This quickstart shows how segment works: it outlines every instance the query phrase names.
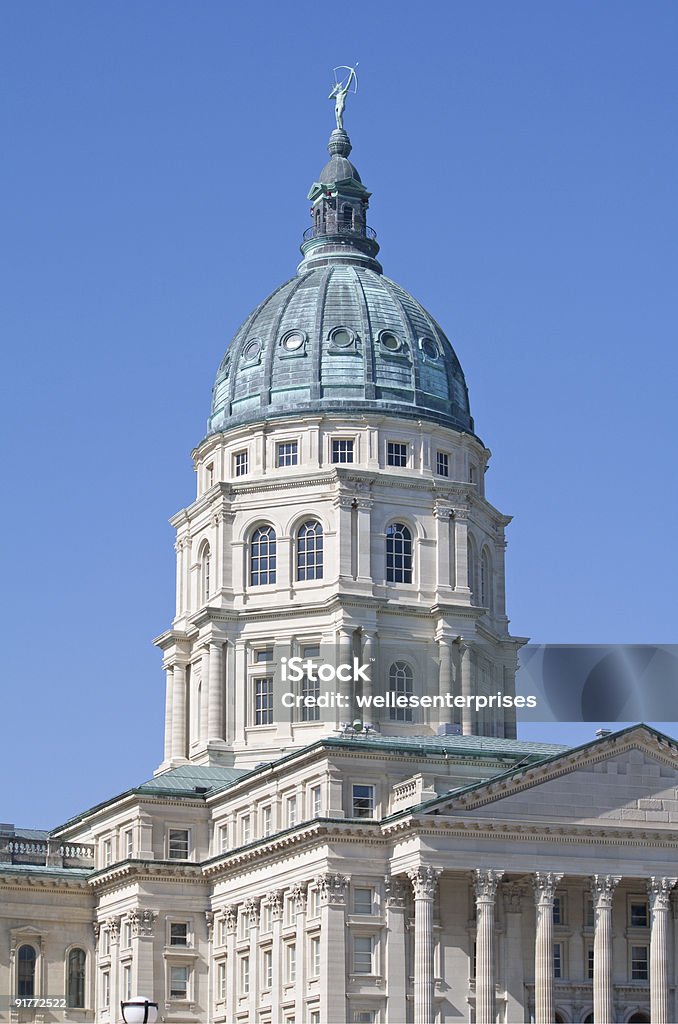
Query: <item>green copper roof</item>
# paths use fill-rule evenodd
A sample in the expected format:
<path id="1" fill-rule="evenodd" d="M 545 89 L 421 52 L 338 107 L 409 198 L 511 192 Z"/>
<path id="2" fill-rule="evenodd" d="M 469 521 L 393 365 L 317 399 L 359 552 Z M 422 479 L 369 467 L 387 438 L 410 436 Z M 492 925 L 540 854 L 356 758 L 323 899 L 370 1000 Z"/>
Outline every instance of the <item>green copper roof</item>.
<path id="1" fill-rule="evenodd" d="M 558 755 L 569 749 L 568 745 L 487 737 L 474 735 L 420 736 L 409 736 L 405 737 L 385 736 L 374 733 L 367 736 L 356 735 L 349 737 L 334 738 L 322 741 L 333 746 L 362 747 L 396 753 L 400 751 L 420 754 L 443 754 L 466 757 L 534 758 L 539 760 Z"/>
<path id="2" fill-rule="evenodd" d="M 155 792 L 169 792 L 181 794 L 199 794 L 206 795 L 237 780 L 248 771 L 234 768 L 201 766 L 186 764 L 159 774 L 137 787 L 136 792 L 142 793 Z"/>
<path id="3" fill-rule="evenodd" d="M 431 421 L 470 433 L 474 431 L 465 379 L 459 360 L 440 325 L 410 293 L 382 274 L 375 232 L 367 225 L 368 193 L 348 156 L 352 147 L 344 130 L 336 129 L 330 139 L 330 159 L 311 189 L 312 225 L 304 235 L 303 258 L 296 277 L 279 286 L 252 312 L 233 338 L 219 367 L 213 392 L 208 435 L 245 423 L 311 414 L 335 413 L 353 416 L 370 412 Z"/>

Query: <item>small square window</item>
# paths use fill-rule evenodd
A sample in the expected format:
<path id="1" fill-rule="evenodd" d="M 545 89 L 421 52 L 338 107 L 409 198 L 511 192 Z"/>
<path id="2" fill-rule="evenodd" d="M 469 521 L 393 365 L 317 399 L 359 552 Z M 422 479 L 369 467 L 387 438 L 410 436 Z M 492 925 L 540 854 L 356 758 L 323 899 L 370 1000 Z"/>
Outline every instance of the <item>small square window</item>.
<path id="1" fill-rule="evenodd" d="M 587 953 L 587 979 L 592 980 L 594 976 L 594 953 L 593 948 L 588 948 Z"/>
<path id="2" fill-rule="evenodd" d="M 648 927 L 648 908 L 647 903 L 638 901 L 630 903 L 630 926 L 635 927 Z"/>
<path id="3" fill-rule="evenodd" d="M 370 785 L 353 785 L 352 790 L 352 817 L 372 818 L 374 814 L 374 786 Z"/>
<path id="4" fill-rule="evenodd" d="M 353 942 L 353 973 L 360 974 L 373 974 L 373 940 L 371 936 L 355 936 Z"/>
<path id="5" fill-rule="evenodd" d="M 276 465 L 279 467 L 286 467 L 298 464 L 298 442 L 296 441 L 281 442 L 277 444 L 276 451 Z"/>
<path id="6" fill-rule="evenodd" d="M 553 953 L 554 977 L 558 979 L 562 977 L 562 943 L 554 943 L 553 948 Z"/>
<path id="7" fill-rule="evenodd" d="M 399 442 L 387 442 L 387 465 L 403 468 L 407 466 L 407 444 Z"/>
<path id="8" fill-rule="evenodd" d="M 438 450 L 436 460 L 436 474 L 443 477 L 449 477 L 449 454 Z"/>
<path id="9" fill-rule="evenodd" d="M 174 967 L 170 967 L 170 999 L 186 1000 L 188 996 L 189 967 L 184 966 Z"/>
<path id="10" fill-rule="evenodd" d="M 246 475 L 248 472 L 248 450 L 244 450 L 234 454 L 233 458 L 234 468 L 234 475 L 238 477 Z"/>
<path id="11" fill-rule="evenodd" d="M 645 946 L 631 946 L 631 980 L 648 980 L 648 948 Z"/>
<path id="12" fill-rule="evenodd" d="M 304 659 L 314 659 L 320 657 L 320 645 L 307 645 L 302 648 L 302 655 Z"/>
<path id="13" fill-rule="evenodd" d="M 273 661 L 273 650 L 274 649 L 270 648 L 255 651 L 255 663 L 261 664 L 262 663 L 268 663 Z"/>
<path id="14" fill-rule="evenodd" d="M 168 837 L 168 853 L 169 859 L 188 859 L 189 853 L 189 831 L 184 829 L 170 829 Z"/>
<path id="15" fill-rule="evenodd" d="M 185 923 L 170 923 L 170 946 L 188 946 L 188 925 Z"/>
<path id="16" fill-rule="evenodd" d="M 373 911 L 373 892 L 371 888 L 354 888 L 353 909 L 353 914 L 371 915 Z"/>
<path id="17" fill-rule="evenodd" d="M 332 439 L 332 463 L 353 463 L 354 459 L 354 443 L 353 439 Z"/>

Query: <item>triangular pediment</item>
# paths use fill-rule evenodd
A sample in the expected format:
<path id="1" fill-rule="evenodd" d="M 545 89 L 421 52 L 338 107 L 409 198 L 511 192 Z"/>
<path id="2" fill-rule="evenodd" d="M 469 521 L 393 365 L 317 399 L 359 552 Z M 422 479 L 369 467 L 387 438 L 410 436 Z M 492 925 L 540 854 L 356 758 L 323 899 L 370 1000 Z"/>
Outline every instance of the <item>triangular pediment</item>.
<path id="1" fill-rule="evenodd" d="M 541 764 L 514 771 L 441 799 L 430 805 L 430 813 L 507 822 L 573 822 L 678 829 L 678 745 L 647 727 L 638 727 L 554 757 Z"/>

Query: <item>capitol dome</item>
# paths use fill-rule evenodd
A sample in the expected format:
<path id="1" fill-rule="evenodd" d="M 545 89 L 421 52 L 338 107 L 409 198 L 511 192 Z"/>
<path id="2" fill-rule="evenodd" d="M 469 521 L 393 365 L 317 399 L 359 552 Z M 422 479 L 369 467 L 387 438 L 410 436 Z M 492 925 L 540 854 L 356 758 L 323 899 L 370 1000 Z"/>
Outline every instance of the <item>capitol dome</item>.
<path id="1" fill-rule="evenodd" d="M 408 292 L 384 275 L 376 256 L 379 250 L 374 231 L 365 223 L 369 194 L 348 157 L 352 147 L 344 129 L 334 130 L 329 141 L 330 160 L 310 190 L 312 225 L 305 233 L 302 247 L 303 259 L 294 278 L 281 285 L 252 312 L 231 341 L 217 373 L 207 434 L 214 434 L 245 423 L 308 414 L 362 415 L 369 412 L 430 421 L 470 433 L 474 431 L 463 370 L 449 341 L 432 316 Z"/>

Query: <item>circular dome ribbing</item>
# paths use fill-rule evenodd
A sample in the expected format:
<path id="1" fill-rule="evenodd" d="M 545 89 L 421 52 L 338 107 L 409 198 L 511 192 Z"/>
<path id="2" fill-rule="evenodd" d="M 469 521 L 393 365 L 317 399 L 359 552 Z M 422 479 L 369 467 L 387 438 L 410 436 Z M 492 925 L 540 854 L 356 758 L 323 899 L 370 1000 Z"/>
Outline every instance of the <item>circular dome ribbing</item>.
<path id="1" fill-rule="evenodd" d="M 376 255 L 379 249 L 374 232 L 365 223 L 369 195 L 348 157 L 352 145 L 343 129 L 336 129 L 329 139 L 330 160 L 310 190 L 312 225 L 304 235 L 303 258 L 296 277 L 283 284 L 259 305 L 234 336 L 218 371 L 214 388 L 208 435 L 250 422 L 311 414 L 361 415 L 367 412 L 434 421 L 461 431 L 474 432 L 466 385 L 461 365 L 448 339 L 434 319 L 408 292 L 383 275 Z"/>

